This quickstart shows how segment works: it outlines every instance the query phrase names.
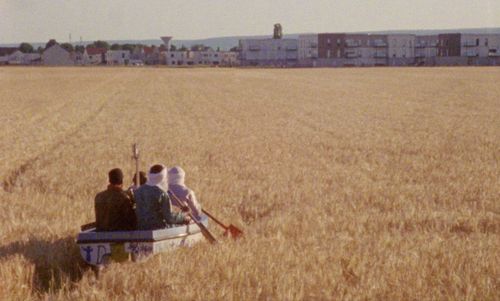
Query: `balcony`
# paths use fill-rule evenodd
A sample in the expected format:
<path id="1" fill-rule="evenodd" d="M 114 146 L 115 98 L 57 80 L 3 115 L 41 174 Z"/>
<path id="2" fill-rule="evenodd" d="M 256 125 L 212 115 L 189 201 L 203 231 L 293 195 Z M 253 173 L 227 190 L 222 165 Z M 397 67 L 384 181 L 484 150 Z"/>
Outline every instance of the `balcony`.
<path id="1" fill-rule="evenodd" d="M 467 41 L 461 45 L 464 47 L 474 47 L 478 46 L 476 44 L 476 42 Z"/>
<path id="2" fill-rule="evenodd" d="M 415 56 L 417 58 L 425 58 L 426 57 L 424 53 L 416 53 Z"/>
<path id="3" fill-rule="evenodd" d="M 383 52 L 378 52 L 380 53 L 375 53 L 374 56 L 376 58 L 387 58 L 387 53 Z"/>
<path id="4" fill-rule="evenodd" d="M 249 50 L 252 51 L 260 51 L 260 46 L 254 45 L 253 45 L 249 47 Z"/>
<path id="5" fill-rule="evenodd" d="M 349 53 L 349 52 L 345 54 L 346 58 L 356 58 L 361 57 L 359 54 L 355 53 Z"/>
<path id="6" fill-rule="evenodd" d="M 294 46 L 289 46 L 291 47 L 287 47 L 286 50 L 287 51 L 297 51 L 298 49 L 298 48 Z"/>
<path id="7" fill-rule="evenodd" d="M 383 41 L 377 40 L 375 42 L 374 40 L 373 46 L 376 47 L 387 47 L 387 43 Z"/>
<path id="8" fill-rule="evenodd" d="M 347 40 L 346 39 L 345 46 L 348 47 L 352 47 L 350 48 L 356 47 L 360 47 L 361 45 L 362 44 L 357 41 Z"/>
<path id="9" fill-rule="evenodd" d="M 464 56 L 469 57 L 475 57 L 479 55 L 475 52 L 468 52 L 464 54 L 466 55 Z"/>
<path id="10" fill-rule="evenodd" d="M 427 44 L 424 42 L 419 42 L 421 43 L 416 43 L 415 46 L 415 48 L 423 48 L 427 47 Z"/>

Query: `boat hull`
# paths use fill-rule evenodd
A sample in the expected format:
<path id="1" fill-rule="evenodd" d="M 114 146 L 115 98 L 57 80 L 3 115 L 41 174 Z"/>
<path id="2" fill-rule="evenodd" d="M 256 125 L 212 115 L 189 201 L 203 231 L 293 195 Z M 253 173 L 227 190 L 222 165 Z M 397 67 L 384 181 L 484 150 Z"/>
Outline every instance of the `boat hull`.
<path id="1" fill-rule="evenodd" d="M 79 233 L 77 239 L 77 243 L 79 247 L 81 256 L 86 263 L 93 266 L 97 266 L 104 265 L 110 261 L 127 261 L 131 253 L 133 261 L 140 260 L 144 260 L 152 255 L 172 250 L 184 246 L 190 246 L 202 240 L 203 236 L 199 227 L 195 224 L 181 225 L 170 228 L 147 231 L 125 231 L 103 232 L 96 232 L 94 228 Z M 202 215 L 201 222 L 208 228 L 208 218 Z"/>

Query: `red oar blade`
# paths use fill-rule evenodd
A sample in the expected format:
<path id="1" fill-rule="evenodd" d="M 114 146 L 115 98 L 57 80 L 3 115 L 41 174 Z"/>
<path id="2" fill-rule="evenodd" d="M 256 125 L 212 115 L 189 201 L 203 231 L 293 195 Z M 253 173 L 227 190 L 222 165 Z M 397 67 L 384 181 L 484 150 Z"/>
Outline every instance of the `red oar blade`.
<path id="1" fill-rule="evenodd" d="M 243 231 L 242 231 L 234 225 L 230 224 L 227 228 L 224 234 L 226 236 L 230 236 L 234 239 L 236 239 L 242 236 L 243 236 Z"/>

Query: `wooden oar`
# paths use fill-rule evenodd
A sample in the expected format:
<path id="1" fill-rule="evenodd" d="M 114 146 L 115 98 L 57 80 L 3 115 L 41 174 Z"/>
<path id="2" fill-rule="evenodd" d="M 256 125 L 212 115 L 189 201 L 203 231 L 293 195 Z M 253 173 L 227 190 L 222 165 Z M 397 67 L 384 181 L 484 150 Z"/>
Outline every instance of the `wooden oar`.
<path id="1" fill-rule="evenodd" d="M 202 209 L 202 212 L 212 219 L 214 221 L 223 228 L 225 229 L 224 235 L 226 236 L 230 236 L 234 239 L 236 239 L 241 236 L 243 235 L 243 231 L 231 224 L 228 226 L 225 225 L 208 212 L 204 209 Z"/>
<path id="2" fill-rule="evenodd" d="M 218 242 L 215 238 L 209 231 L 202 222 L 201 222 L 194 217 L 190 211 L 187 212 L 190 217 L 196 224 L 200 229 L 205 238 L 211 243 L 214 244 Z M 189 208 L 187 204 L 179 199 L 174 193 L 169 190 L 168 193 L 169 194 L 175 198 L 179 205 L 183 207 L 183 209 L 186 208 L 189 210 Z"/>

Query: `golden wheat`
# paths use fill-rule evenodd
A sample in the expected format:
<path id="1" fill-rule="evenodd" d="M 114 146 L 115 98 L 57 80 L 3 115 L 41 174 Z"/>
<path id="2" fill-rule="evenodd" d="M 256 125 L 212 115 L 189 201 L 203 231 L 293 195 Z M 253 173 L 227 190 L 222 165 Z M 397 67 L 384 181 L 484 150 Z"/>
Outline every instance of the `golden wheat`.
<path id="1" fill-rule="evenodd" d="M 357 69 L 273 70 L 247 69 L 83 68 L 0 68 L 0 176 L 3 186 L 0 192 L 0 299 L 11 300 L 222 300 L 366 300 L 498 300 L 500 284 L 500 68 Z M 216 246 L 205 243 L 153 257 L 145 263 L 112 264 L 98 281 L 82 262 L 74 240 L 80 225 L 93 220 L 93 196 L 106 187 L 107 170 L 120 166 L 131 177 L 133 170 L 129 149 L 135 141 L 142 147 L 142 169 L 155 162 L 181 166 L 187 171 L 187 183 L 197 194 L 203 206 L 222 219 L 244 228 L 246 238 L 236 242 L 225 240 L 213 223 L 210 228 L 223 242 Z"/>

